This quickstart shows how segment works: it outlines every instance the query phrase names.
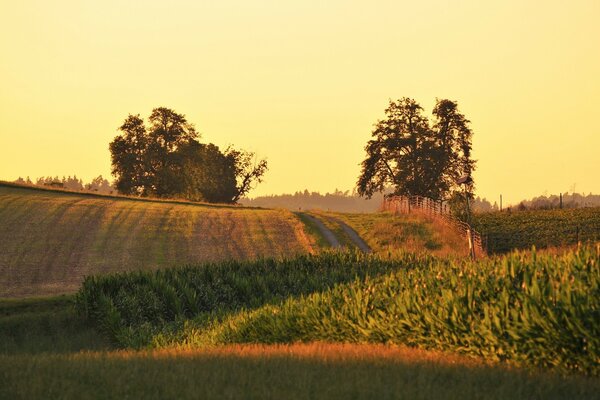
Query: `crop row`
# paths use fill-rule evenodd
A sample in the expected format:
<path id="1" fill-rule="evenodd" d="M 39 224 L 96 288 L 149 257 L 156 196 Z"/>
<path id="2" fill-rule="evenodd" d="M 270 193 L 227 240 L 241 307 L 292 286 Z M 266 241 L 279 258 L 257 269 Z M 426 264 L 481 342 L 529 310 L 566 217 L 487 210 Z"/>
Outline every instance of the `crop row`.
<path id="1" fill-rule="evenodd" d="M 459 262 L 407 255 L 394 261 L 356 254 L 325 254 L 278 262 L 265 260 L 253 263 L 231 263 L 150 273 L 88 278 L 78 296 L 79 309 L 123 346 L 198 346 L 215 344 L 256 342 L 271 343 L 306 341 L 373 342 L 393 343 L 479 355 L 491 359 L 512 360 L 525 364 L 577 371 L 598 375 L 600 362 L 600 256 L 595 248 L 585 247 L 562 256 L 516 253 L 479 262 Z"/>
<path id="2" fill-rule="evenodd" d="M 600 241 L 600 208 L 582 208 L 574 209 L 537 210 L 509 212 L 497 212 L 480 214 L 475 217 L 474 227 L 487 237 L 488 251 L 492 253 L 504 253 L 516 249 L 527 249 L 535 246 L 539 248 L 548 247 L 555 247 L 575 244 L 579 242 L 595 242 Z"/>

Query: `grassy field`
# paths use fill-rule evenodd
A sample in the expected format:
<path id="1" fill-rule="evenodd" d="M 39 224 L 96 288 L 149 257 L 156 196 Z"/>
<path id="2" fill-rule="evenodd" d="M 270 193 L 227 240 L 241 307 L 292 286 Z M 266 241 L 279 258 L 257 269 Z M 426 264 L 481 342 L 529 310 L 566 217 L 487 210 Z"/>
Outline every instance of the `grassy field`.
<path id="1" fill-rule="evenodd" d="M 72 296 L 56 298 L 0 301 L 0 398 L 13 399 L 59 398 L 66 399 L 138 398 L 153 399 L 349 399 L 508 399 L 595 399 L 600 391 L 600 382 L 596 379 L 572 375 L 561 375 L 546 371 L 533 371 L 453 354 L 387 345 L 343 344 L 237 345 L 188 350 L 173 349 L 146 351 L 116 350 L 74 313 Z"/>
<path id="2" fill-rule="evenodd" d="M 250 259 L 264 257 L 275 257 L 308 252 L 312 249 L 301 222 L 291 212 L 280 210 L 267 210 L 225 206 L 199 205 L 182 202 L 156 202 L 114 197 L 77 194 L 0 184 L 0 297 L 16 297 L 39 296 L 75 292 L 86 275 L 155 268 L 226 259 Z"/>
<path id="3" fill-rule="evenodd" d="M 600 208 L 537 210 L 487 213 L 475 215 L 474 222 L 474 228 L 488 237 L 488 250 L 493 253 L 507 252 L 513 249 L 527 249 L 533 246 L 540 248 L 567 246 L 575 244 L 579 241 L 584 242 L 589 241 L 593 243 L 600 241 Z"/>
<path id="4" fill-rule="evenodd" d="M 422 254 L 432 254 L 438 256 L 452 256 L 465 257 L 469 254 L 466 240 L 450 227 L 439 221 L 417 213 L 406 215 L 394 215 L 388 212 L 374 213 L 342 213 L 320 212 L 316 214 L 321 216 L 325 221 L 329 220 L 328 225 L 339 234 L 350 248 L 354 247 L 350 241 L 336 223 L 336 219 L 344 222 L 357 232 L 376 254 L 383 255 L 395 255 L 406 252 L 410 252 Z"/>

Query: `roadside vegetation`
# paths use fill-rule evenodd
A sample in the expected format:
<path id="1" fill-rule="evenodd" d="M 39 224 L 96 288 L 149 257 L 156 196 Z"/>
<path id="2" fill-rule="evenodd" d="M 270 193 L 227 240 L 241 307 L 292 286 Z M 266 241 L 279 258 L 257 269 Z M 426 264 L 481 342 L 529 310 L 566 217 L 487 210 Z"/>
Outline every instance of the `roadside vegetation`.
<path id="1" fill-rule="evenodd" d="M 516 249 L 527 249 L 533 246 L 540 248 L 567 246 L 587 242 L 593 243 L 600 241 L 600 208 L 559 209 L 545 210 L 508 211 L 478 214 L 474 215 L 474 228 L 486 236 L 488 240 L 488 251 L 492 253 L 504 253 Z"/>

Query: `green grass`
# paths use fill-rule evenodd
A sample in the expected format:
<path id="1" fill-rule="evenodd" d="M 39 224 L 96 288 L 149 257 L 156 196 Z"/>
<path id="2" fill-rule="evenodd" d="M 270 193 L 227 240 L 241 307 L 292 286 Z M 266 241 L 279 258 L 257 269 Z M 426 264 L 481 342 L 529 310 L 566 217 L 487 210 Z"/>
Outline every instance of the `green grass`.
<path id="1" fill-rule="evenodd" d="M 305 212 L 293 212 L 300 220 L 304 225 L 307 232 L 312 239 L 313 237 L 315 247 L 321 250 L 326 249 L 330 247 L 329 243 L 321 231 L 317 226 L 313 220 L 307 216 Z"/>
<path id="2" fill-rule="evenodd" d="M 18 300 L 0 300 L 0 354 L 7 355 L 17 355 L 45 353 L 70 353 L 85 350 L 92 351 L 107 350 L 113 348 L 109 341 L 96 330 L 77 315 L 74 308 L 74 300 L 72 296 L 60 296 L 62 297 Z"/>
<path id="3" fill-rule="evenodd" d="M 64 355 L 0 356 L 0 398 L 13 399 L 45 399 L 50 398 L 73 399 L 139 398 L 150 399 L 422 399 L 597 399 L 600 387 L 598 380 L 544 373 L 530 373 L 526 371 L 495 366 L 455 364 L 433 359 L 398 359 L 375 358 L 365 354 L 336 358 L 323 351 L 312 357 L 303 357 L 284 349 L 280 354 L 251 356 L 234 352 L 221 354 L 212 352 L 185 354 L 157 355 L 150 353 L 134 353 L 122 355 L 118 353 Z"/>
<path id="4" fill-rule="evenodd" d="M 476 215 L 474 219 L 474 228 L 488 237 L 488 251 L 494 253 L 501 253 L 510 251 L 514 249 L 527 249 L 534 245 L 539 248 L 567 246 L 576 244 L 578 240 L 585 243 L 586 241 L 595 242 L 600 241 L 600 208 L 594 208 L 539 210 L 486 213 Z"/>
<path id="5" fill-rule="evenodd" d="M 172 201 L 153 201 L 46 190 L 0 184 L 0 298 L 42 296 L 76 292 L 86 275 L 145 269 L 156 269 L 193 263 L 231 259 L 254 259 L 262 257 L 275 257 L 308 252 L 312 250 L 301 222 L 290 211 L 255 209 L 226 206 L 219 206 Z"/>

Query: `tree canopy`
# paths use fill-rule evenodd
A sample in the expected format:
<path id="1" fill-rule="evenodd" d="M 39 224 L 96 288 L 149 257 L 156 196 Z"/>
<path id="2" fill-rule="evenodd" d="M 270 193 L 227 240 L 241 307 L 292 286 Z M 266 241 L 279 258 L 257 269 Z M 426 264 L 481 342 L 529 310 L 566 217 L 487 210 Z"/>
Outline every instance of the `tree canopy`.
<path id="1" fill-rule="evenodd" d="M 436 101 L 431 122 L 423 114 L 423 108 L 414 100 L 407 97 L 396 101 L 390 101 L 385 111 L 386 118 L 377 122 L 372 133 L 372 138 L 365 147 L 367 155 L 361 166 L 361 172 L 357 184 L 358 193 L 369 198 L 376 192 L 381 192 L 392 186 L 395 195 L 418 195 L 440 200 L 447 197 L 458 188 L 456 182 L 459 177 L 471 174 L 476 164 L 471 158 L 471 144 L 472 132 L 469 126 L 470 121 L 458 111 L 458 106 L 456 102 L 444 99 Z M 466 190 L 472 195 L 473 188 L 472 183 Z"/>
<path id="2" fill-rule="evenodd" d="M 255 160 L 254 153 L 229 147 L 223 152 L 214 144 L 203 144 L 198 141 L 199 135 L 192 124 L 187 121 L 185 116 L 167 108 L 160 107 L 154 109 L 148 119 L 148 124 L 138 115 L 129 115 L 119 128 L 120 133 L 109 145 L 112 163 L 112 174 L 116 177 L 115 185 L 118 191 L 123 194 L 145 196 L 180 198 L 196 201 L 235 203 L 252 189 L 253 185 L 260 182 L 267 169 L 267 160 Z"/>

